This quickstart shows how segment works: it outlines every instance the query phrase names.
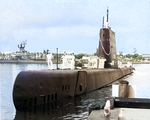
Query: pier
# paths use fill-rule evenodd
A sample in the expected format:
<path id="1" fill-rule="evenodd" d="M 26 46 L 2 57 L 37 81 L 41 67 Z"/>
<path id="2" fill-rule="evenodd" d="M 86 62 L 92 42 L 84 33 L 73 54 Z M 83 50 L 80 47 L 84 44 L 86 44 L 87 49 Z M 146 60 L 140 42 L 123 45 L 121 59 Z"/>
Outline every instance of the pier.
<path id="1" fill-rule="evenodd" d="M 97 110 L 93 110 L 90 115 L 89 114 L 88 120 L 99 120 L 97 119 L 104 120 L 132 120 L 130 119 L 135 120 L 149 120 L 150 118 L 150 114 L 149 116 L 150 110 L 150 99 L 133 98 L 122 98 L 116 97 L 114 98 L 109 98 L 114 101 L 112 102 L 111 103 L 111 108 L 113 109 L 110 109 L 110 115 L 106 116 L 104 116 L 104 109 Z"/>
<path id="2" fill-rule="evenodd" d="M 104 114 L 104 110 L 93 110 L 89 117 L 88 116 L 88 120 L 149 120 L 150 118 L 150 114 L 149 116 L 150 110 L 150 109 L 143 109 L 127 108 L 113 108 L 115 109 L 111 110 L 111 114 L 110 115 L 105 117 Z"/>

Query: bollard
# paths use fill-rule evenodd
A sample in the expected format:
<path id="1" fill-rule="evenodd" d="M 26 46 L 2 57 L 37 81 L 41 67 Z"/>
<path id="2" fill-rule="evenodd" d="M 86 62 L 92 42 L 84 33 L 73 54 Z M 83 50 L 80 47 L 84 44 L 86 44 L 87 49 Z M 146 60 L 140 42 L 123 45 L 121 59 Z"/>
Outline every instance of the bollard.
<path id="1" fill-rule="evenodd" d="M 119 97 L 126 98 L 128 98 L 128 92 L 129 94 L 128 86 L 129 82 L 128 81 L 124 81 L 122 80 L 120 81 L 119 82 Z"/>
<path id="2" fill-rule="evenodd" d="M 136 98 L 136 86 L 134 85 L 129 85 L 128 87 L 129 95 L 128 93 L 128 98 Z"/>
<path id="3" fill-rule="evenodd" d="M 105 104 L 104 111 L 104 116 L 106 116 L 110 115 L 110 109 L 111 103 L 110 105 L 110 100 L 107 100 Z"/>

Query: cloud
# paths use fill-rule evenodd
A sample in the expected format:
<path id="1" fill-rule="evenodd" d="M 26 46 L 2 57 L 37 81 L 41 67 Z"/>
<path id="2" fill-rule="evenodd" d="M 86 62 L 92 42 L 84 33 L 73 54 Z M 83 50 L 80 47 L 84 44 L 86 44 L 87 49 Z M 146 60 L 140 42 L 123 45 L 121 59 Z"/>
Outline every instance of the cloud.
<path id="1" fill-rule="evenodd" d="M 124 0 L 120 1 L 106 0 L 102 1 L 96 0 L 91 1 L 87 0 L 61 0 L 63 1 L 45 0 L 41 1 L 35 0 L 20 0 L 22 1 L 14 0 L 15 1 L 9 0 L 1 0 L 0 9 L 0 24 L 0 51 L 9 51 L 16 50 L 16 44 L 18 44 L 27 38 L 27 49 L 30 51 L 41 51 L 45 48 L 53 48 L 53 52 L 57 46 L 62 47 L 63 52 L 66 48 L 68 51 L 85 52 L 93 52 L 98 45 L 99 35 L 99 31 L 102 25 L 102 17 L 106 15 L 106 11 L 107 5 L 109 8 L 109 20 L 111 29 L 116 32 L 116 37 L 117 47 L 118 51 L 131 52 L 132 50 L 129 51 L 129 47 L 131 48 L 133 46 L 127 46 L 134 43 L 142 52 L 146 51 L 144 47 L 139 48 L 140 44 L 147 43 L 150 26 L 149 20 L 150 16 L 148 9 L 149 9 L 149 1 L 134 1 Z M 71 41 L 74 44 L 70 44 Z"/>

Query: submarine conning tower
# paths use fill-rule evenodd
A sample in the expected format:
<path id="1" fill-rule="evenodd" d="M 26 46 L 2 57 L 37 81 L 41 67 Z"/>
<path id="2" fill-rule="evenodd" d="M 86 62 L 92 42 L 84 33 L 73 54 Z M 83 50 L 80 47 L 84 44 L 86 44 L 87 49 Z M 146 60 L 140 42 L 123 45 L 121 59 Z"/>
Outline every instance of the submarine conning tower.
<path id="1" fill-rule="evenodd" d="M 109 15 L 109 11 L 107 8 L 107 17 L 103 17 L 102 29 L 101 27 L 99 35 L 100 38 L 99 41 L 98 51 L 97 52 L 99 57 L 104 57 L 106 59 L 104 67 L 107 68 L 118 68 L 118 62 L 117 58 L 116 45 L 115 36 L 115 32 L 113 32 L 109 26 L 108 15 Z"/>

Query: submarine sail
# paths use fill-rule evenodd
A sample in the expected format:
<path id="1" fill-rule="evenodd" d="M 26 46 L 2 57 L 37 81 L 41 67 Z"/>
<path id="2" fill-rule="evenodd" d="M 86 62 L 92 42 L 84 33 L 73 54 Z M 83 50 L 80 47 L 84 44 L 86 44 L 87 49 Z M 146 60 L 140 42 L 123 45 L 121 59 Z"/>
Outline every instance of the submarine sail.
<path id="1" fill-rule="evenodd" d="M 99 37 L 100 37 L 99 41 L 99 45 L 98 50 L 97 52 L 99 57 L 104 57 L 106 59 L 104 67 L 107 68 L 118 68 L 118 62 L 117 58 L 116 47 L 115 34 L 111 29 L 109 26 L 108 17 L 109 11 L 107 8 L 107 17 L 103 17 L 103 24 L 101 29 L 100 30 Z"/>

